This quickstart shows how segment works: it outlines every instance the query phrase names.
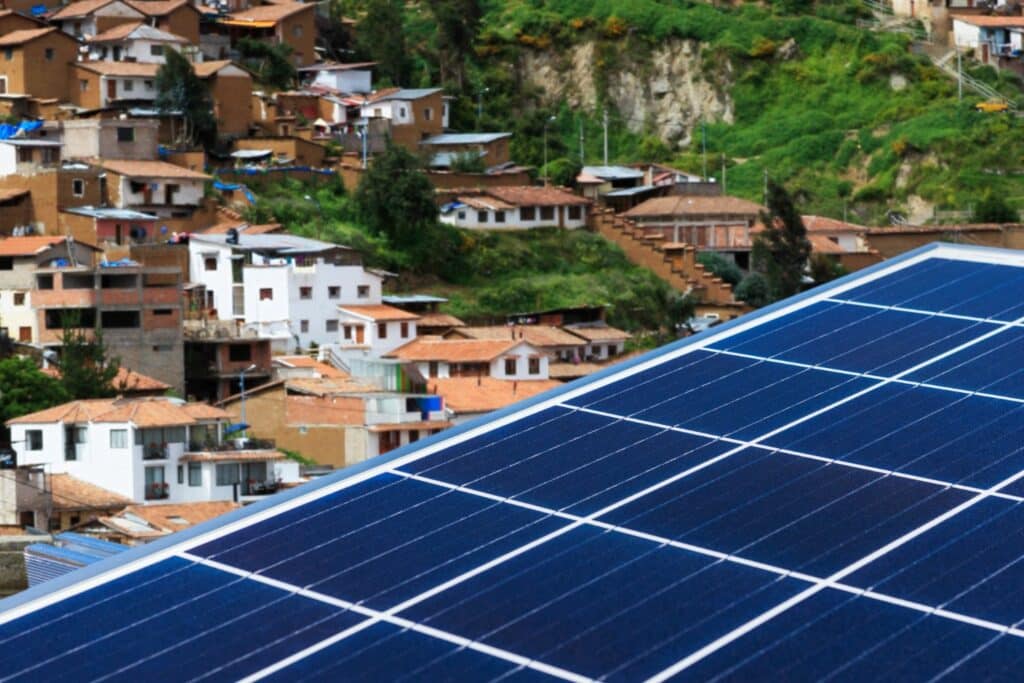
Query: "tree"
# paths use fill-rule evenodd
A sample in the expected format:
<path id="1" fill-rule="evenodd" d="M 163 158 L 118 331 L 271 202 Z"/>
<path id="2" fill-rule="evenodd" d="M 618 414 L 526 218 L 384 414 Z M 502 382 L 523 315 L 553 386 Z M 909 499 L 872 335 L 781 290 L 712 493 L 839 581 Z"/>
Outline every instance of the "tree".
<path id="1" fill-rule="evenodd" d="M 1020 221 L 1020 214 L 1008 204 L 1002 196 L 989 192 L 974 208 L 972 213 L 973 221 L 981 223 L 1015 223 Z"/>
<path id="2" fill-rule="evenodd" d="M 409 51 L 405 43 L 404 18 L 404 3 L 399 0 L 376 0 L 369 3 L 366 13 L 359 22 L 356 34 L 356 43 L 360 52 L 378 63 L 376 71 L 381 78 L 388 80 L 394 85 L 407 84 L 410 68 Z"/>
<path id="3" fill-rule="evenodd" d="M 552 161 L 542 170 L 542 174 L 547 177 L 552 185 L 566 187 L 574 187 L 578 176 L 582 170 L 582 165 L 577 159 L 565 158 L 563 157 Z"/>
<path id="4" fill-rule="evenodd" d="M 167 50 L 165 63 L 159 69 L 156 76 L 156 86 L 157 94 L 154 105 L 162 112 L 179 112 L 185 125 L 176 137 L 177 142 L 192 145 L 202 144 L 207 150 L 215 144 L 217 135 L 217 123 L 213 113 L 213 104 L 206 83 L 196 75 L 189 60 L 175 50 Z"/>
<path id="5" fill-rule="evenodd" d="M 809 264 L 809 274 L 816 285 L 820 285 L 847 274 L 846 269 L 833 258 L 826 254 L 816 253 L 811 256 Z"/>
<path id="6" fill-rule="evenodd" d="M 768 284 L 764 276 L 759 273 L 754 272 L 746 276 L 737 286 L 734 291 L 734 295 L 737 300 L 742 301 L 754 307 L 761 307 L 770 303 L 769 288 Z"/>
<path id="7" fill-rule="evenodd" d="M 770 301 L 790 296 L 800 291 L 811 250 L 802 218 L 785 188 L 775 182 L 768 182 L 767 211 L 761 211 L 760 219 L 765 228 L 755 239 L 752 254 L 755 268 L 765 275 Z"/>
<path id="8" fill-rule="evenodd" d="M 289 88 L 295 80 L 297 72 L 290 58 L 293 51 L 292 47 L 284 43 L 273 43 L 245 37 L 238 41 L 237 46 L 243 60 L 256 74 L 260 82 L 273 88 L 281 90 Z"/>
<path id="9" fill-rule="evenodd" d="M 73 316 L 65 316 L 63 323 L 60 365 L 62 385 L 71 400 L 112 397 L 118 393 L 118 388 L 114 386 L 114 380 L 120 368 L 120 358 L 109 355 L 103 340 L 102 331 L 98 327 L 89 334 L 79 326 Z"/>
<path id="10" fill-rule="evenodd" d="M 362 220 L 374 233 L 385 235 L 396 247 L 412 250 L 418 249 L 425 239 L 428 228 L 437 223 L 438 209 L 434 199 L 434 189 L 423 171 L 420 161 L 404 148 L 389 142 L 384 152 L 375 156 L 360 181 L 355 196 L 355 201 Z"/>
<path id="11" fill-rule="evenodd" d="M 460 90 L 464 89 L 465 61 L 470 54 L 478 33 L 483 14 L 478 0 L 427 0 L 428 5 L 437 25 L 437 40 L 441 81 L 454 80 Z"/>
<path id="12" fill-rule="evenodd" d="M 33 361 L 27 358 L 11 357 L 0 361 L 0 427 L 7 435 L 6 428 L 1 425 L 11 419 L 67 402 L 70 398 L 61 382 L 57 379 L 40 371 Z"/>

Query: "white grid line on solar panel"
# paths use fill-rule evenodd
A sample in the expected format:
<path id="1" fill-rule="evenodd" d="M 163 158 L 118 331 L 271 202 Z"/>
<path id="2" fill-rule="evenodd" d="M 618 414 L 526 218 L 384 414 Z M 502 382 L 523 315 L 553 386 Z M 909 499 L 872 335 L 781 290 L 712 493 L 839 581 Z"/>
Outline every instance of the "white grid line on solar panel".
<path id="1" fill-rule="evenodd" d="M 849 290 L 895 274 L 912 266 L 934 258 L 947 258 L 984 263 L 989 256 L 983 252 L 967 255 L 941 247 L 909 258 L 844 284 L 828 288 L 820 295 L 808 297 L 792 304 L 760 315 L 754 320 L 739 323 L 728 329 L 669 352 L 657 356 L 548 400 L 534 404 L 522 410 L 437 442 L 375 468 L 369 469 L 285 502 L 221 526 L 209 532 L 194 537 L 176 546 L 165 548 L 92 577 L 0 613 L 1 624 L 173 556 L 179 550 L 188 550 L 235 532 L 365 481 L 390 468 L 415 461 L 513 423 L 565 401 L 615 383 L 634 375 L 689 354 L 706 349 L 709 345 L 775 319 L 785 316 L 821 301 L 833 294 Z"/>
<path id="2" fill-rule="evenodd" d="M 614 413 L 588 408 L 564 404 L 565 408 L 617 420 L 724 442 L 770 452 L 775 452 L 843 467 L 876 473 L 938 486 L 945 488 L 950 488 L 972 493 L 981 493 L 984 489 L 978 487 L 955 483 L 949 481 L 915 475 L 895 470 L 877 467 L 856 462 L 827 457 L 806 452 L 738 439 L 642 419 L 619 415 Z M 1000 492 L 992 496 L 1016 502 L 1024 502 L 1024 497 Z"/>
<path id="3" fill-rule="evenodd" d="M 853 371 L 834 368 L 823 365 L 817 365 L 725 350 L 715 349 L 706 349 L 707 352 L 794 367 L 815 370 L 876 381 L 889 380 L 894 383 L 916 387 L 921 387 L 953 393 L 971 395 L 1015 403 L 1024 403 L 1024 399 L 1005 395 L 959 388 L 933 383 L 902 379 L 897 379 L 871 373 L 860 373 Z M 964 364 L 977 360 L 977 356 L 965 359 Z"/>
<path id="4" fill-rule="evenodd" d="M 608 505 L 595 512 L 508 552 L 417 595 L 387 610 L 383 614 L 394 615 L 504 563 L 554 539 L 558 538 L 587 523 L 691 475 L 746 449 L 747 445 L 735 447 L 717 456 L 649 486 L 642 490 Z M 1011 326 L 1003 325 L 906 370 L 894 376 L 837 401 L 764 434 L 748 442 L 755 444 L 877 389 L 902 375 L 909 374 L 991 337 Z M 343 639 L 336 636 L 329 639 L 332 644 Z M 309 654 L 319 651 L 314 644 Z M 979 496 L 983 498 L 988 494 L 983 493 Z M 391 470 L 398 465 L 392 463 Z M 292 664 L 299 659 L 291 659 Z"/>
<path id="5" fill-rule="evenodd" d="M 296 660 L 306 657 L 377 623 L 384 622 L 478 652 L 565 680 L 581 683 L 592 680 L 582 675 L 499 648 L 482 643 L 410 620 L 327 595 L 316 591 L 185 552 L 179 552 L 177 557 L 249 580 L 258 582 L 292 594 L 298 595 L 367 617 L 368 618 L 292 656 L 303 655 Z M 255 680 L 285 668 L 294 661 L 282 660 L 242 680 Z"/>
<path id="6" fill-rule="evenodd" d="M 846 283 L 828 288 L 820 295 L 806 297 L 797 302 L 760 315 L 746 323 L 741 322 L 717 334 L 711 334 L 704 339 L 660 355 L 546 401 L 539 402 L 525 409 L 425 447 L 375 468 L 369 469 L 309 493 L 289 500 L 192 538 L 176 546 L 168 547 L 46 595 L 0 614 L 1 624 L 123 576 L 172 556 L 180 550 L 187 550 L 232 533 L 367 480 L 388 469 L 420 459 L 449 447 L 510 424 L 560 403 L 620 381 L 628 377 L 705 348 L 711 344 L 814 304 L 832 295 L 887 277 L 911 266 L 933 258 L 951 258 L 968 261 L 985 262 L 993 257 L 984 253 L 966 255 L 940 247 Z M 530 548 L 520 548 L 478 568 L 475 575 Z M 682 477 L 674 477 L 636 495 L 638 497 L 672 483 Z M 570 530 L 540 538 L 528 547 L 533 547 Z M 421 599 L 425 599 L 455 584 L 448 582 Z M 633 500 L 632 496 L 618 503 L 624 505 Z M 810 419 L 822 411 L 816 411 L 803 419 Z M 467 580 L 470 576 L 464 575 L 456 581 Z M 595 514 L 604 514 L 610 510 L 604 509 Z"/>
<path id="7" fill-rule="evenodd" d="M 844 578 L 938 526 L 990 497 L 994 494 L 1024 477 L 1024 470 L 1020 470 L 966 501 L 925 523 L 841 569 L 798 594 L 782 602 L 758 616 L 739 626 L 648 679 L 652 683 L 657 683 L 671 678 L 774 618 L 827 588 L 833 587 Z"/>
<path id="8" fill-rule="evenodd" d="M 588 520 L 580 516 L 476 489 L 394 469 L 392 473 L 420 482 L 487 499 L 572 521 L 581 521 L 587 525 L 645 540 L 661 545 L 669 546 L 724 561 L 772 573 L 782 577 L 789 577 L 813 584 L 824 581 L 822 577 L 747 558 L 735 553 L 728 553 L 611 523 L 598 520 Z M 988 630 L 1005 633 L 1024 638 L 1024 630 L 1013 624 L 1004 624 L 945 609 L 940 606 L 929 605 L 845 583 L 836 583 L 833 588 L 845 592 L 984 628 Z"/>
<path id="9" fill-rule="evenodd" d="M 874 309 L 933 317 L 946 318 L 974 322 L 1005 324 L 1012 324 L 1019 325 L 1006 320 L 995 317 L 986 318 L 957 314 L 951 314 L 942 312 L 891 305 L 879 304 L 834 298 L 827 298 L 822 303 L 832 303 Z"/>

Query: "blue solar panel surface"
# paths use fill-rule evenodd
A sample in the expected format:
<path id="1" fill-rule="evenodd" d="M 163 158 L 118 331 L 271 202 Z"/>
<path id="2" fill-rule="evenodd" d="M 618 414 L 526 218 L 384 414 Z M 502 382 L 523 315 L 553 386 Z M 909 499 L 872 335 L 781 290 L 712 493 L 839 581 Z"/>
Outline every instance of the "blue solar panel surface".
<path id="1" fill-rule="evenodd" d="M 1019 679 L 1024 647 L 1024 258 L 1013 252 L 944 246 L 928 248 L 643 358 L 636 363 L 403 451 L 261 507 L 79 574 L 0 604 L 0 680 L 607 680 Z"/>

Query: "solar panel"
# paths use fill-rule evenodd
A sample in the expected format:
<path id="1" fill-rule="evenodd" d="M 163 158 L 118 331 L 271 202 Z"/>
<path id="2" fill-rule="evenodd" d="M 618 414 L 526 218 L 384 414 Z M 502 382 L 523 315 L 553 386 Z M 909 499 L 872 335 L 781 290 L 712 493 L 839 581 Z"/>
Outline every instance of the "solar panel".
<path id="1" fill-rule="evenodd" d="M 222 679 L 308 680 L 561 679 L 662 680 L 1018 678 L 1024 655 L 1024 346 L 1024 254 L 938 244 L 879 265 L 551 393 L 196 528 L 89 567 L 0 603 L 0 677 L 5 680 Z"/>

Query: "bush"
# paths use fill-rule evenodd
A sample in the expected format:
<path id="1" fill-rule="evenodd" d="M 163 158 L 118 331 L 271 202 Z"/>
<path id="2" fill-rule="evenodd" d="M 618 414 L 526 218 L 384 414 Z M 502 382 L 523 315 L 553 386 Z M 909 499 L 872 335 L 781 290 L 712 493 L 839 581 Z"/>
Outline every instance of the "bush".
<path id="1" fill-rule="evenodd" d="M 759 273 L 751 273 L 745 277 L 734 290 L 734 294 L 737 299 L 746 303 L 754 307 L 760 307 L 765 305 L 770 302 L 770 296 L 768 283 L 764 276 Z"/>
<path id="2" fill-rule="evenodd" d="M 697 259 L 709 272 L 735 287 L 740 283 L 743 277 L 743 273 L 734 261 L 730 260 L 715 252 L 706 251 L 698 254 Z"/>

